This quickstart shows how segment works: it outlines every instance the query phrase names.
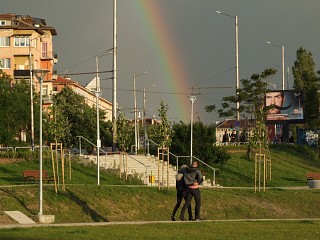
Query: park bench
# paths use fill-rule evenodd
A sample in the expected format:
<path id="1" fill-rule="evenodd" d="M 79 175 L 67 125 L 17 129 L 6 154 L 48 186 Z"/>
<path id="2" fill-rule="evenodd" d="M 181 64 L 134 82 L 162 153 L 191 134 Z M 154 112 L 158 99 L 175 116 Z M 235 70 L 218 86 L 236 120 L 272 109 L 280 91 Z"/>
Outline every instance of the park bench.
<path id="1" fill-rule="evenodd" d="M 23 170 L 23 175 L 25 182 L 30 181 L 39 181 L 40 179 L 40 170 Z M 54 181 L 54 179 L 53 178 L 48 176 L 48 171 L 44 170 L 42 170 L 42 177 L 43 181 Z"/>
<path id="2" fill-rule="evenodd" d="M 320 180 L 320 173 L 306 173 L 307 180 Z"/>
<path id="3" fill-rule="evenodd" d="M 319 189 L 320 187 L 320 173 L 306 173 L 307 180 L 309 188 L 315 188 Z"/>

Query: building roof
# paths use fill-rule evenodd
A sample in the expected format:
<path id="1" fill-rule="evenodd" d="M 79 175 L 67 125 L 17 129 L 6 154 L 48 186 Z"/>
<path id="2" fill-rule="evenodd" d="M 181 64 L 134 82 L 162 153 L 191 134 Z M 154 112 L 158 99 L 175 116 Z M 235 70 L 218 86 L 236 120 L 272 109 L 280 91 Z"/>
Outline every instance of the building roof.
<path id="1" fill-rule="evenodd" d="M 35 18 L 28 15 L 17 15 L 13 13 L 6 13 L 4 14 L 0 14 L 0 20 L 11 20 L 13 24 L 9 25 L 1 25 L 0 28 L 4 29 L 25 30 L 34 30 L 40 33 L 41 34 L 43 34 L 43 30 L 48 30 L 50 31 L 52 35 L 57 35 L 57 34 L 56 30 L 52 27 L 47 26 L 46 23 L 45 19 L 39 18 Z"/>
<path id="2" fill-rule="evenodd" d="M 230 128 L 230 126 L 235 127 L 236 120 L 230 119 L 226 119 L 228 120 L 225 120 L 221 122 L 216 125 L 216 128 Z M 256 120 L 244 119 L 240 119 L 239 122 L 239 126 L 240 128 L 244 128 L 249 126 L 253 126 L 255 121 Z"/>
<path id="3" fill-rule="evenodd" d="M 53 85 L 66 85 L 64 86 L 72 85 L 76 88 L 80 89 L 85 92 L 89 94 L 94 95 L 94 93 L 89 89 L 85 87 L 84 87 L 77 82 L 72 80 L 69 78 L 64 78 L 60 76 L 58 76 L 56 80 L 53 81 Z M 100 100 L 105 102 L 110 105 L 112 105 L 113 104 L 109 101 L 101 97 L 99 97 Z"/>
<path id="4" fill-rule="evenodd" d="M 72 79 L 66 78 L 65 78 L 58 76 L 56 80 L 53 81 L 53 84 L 76 84 L 76 82 L 71 80 Z"/>

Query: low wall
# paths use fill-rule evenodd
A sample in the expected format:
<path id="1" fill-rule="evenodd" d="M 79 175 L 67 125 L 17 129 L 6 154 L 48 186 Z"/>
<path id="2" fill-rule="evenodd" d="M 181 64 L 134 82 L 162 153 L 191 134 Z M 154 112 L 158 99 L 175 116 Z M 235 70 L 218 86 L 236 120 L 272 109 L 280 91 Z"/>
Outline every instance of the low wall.
<path id="1" fill-rule="evenodd" d="M 320 180 L 308 180 L 308 184 L 309 188 L 311 188 L 320 189 Z"/>

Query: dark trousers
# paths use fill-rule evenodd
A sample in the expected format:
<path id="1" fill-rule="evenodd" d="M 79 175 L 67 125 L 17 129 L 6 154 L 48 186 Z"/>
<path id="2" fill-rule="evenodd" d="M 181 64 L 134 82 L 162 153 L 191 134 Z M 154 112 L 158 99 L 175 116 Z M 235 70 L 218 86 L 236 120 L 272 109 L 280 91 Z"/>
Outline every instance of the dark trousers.
<path id="1" fill-rule="evenodd" d="M 184 199 L 186 200 L 186 191 L 184 190 L 182 191 L 177 191 L 177 197 L 176 204 L 173 210 L 172 215 L 174 217 L 181 204 L 183 198 Z M 192 214 L 191 203 L 188 208 L 189 218 L 190 219 L 192 219 Z"/>
<path id="2" fill-rule="evenodd" d="M 200 192 L 199 188 L 191 189 L 193 188 L 189 188 L 187 189 L 186 202 L 183 207 L 181 211 L 181 213 L 180 218 L 184 219 L 185 212 L 187 208 L 191 206 L 191 203 L 193 196 L 195 200 L 195 219 L 200 219 L 200 213 L 201 201 Z"/>

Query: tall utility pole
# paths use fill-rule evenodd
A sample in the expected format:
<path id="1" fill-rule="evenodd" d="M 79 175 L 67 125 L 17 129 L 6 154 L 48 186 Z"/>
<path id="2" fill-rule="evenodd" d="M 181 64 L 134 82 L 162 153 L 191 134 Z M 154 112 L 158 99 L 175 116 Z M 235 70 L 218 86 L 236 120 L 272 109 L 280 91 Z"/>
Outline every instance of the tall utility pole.
<path id="1" fill-rule="evenodd" d="M 146 154 L 147 156 L 147 151 L 146 151 L 147 141 L 146 143 L 148 136 L 147 138 L 146 123 L 146 95 L 145 91 L 146 91 L 144 87 L 143 92 L 143 120 L 144 136 L 144 148 L 146 152 Z"/>
<path id="2" fill-rule="evenodd" d="M 35 140 L 34 133 L 34 114 L 33 97 L 33 75 L 32 73 L 33 69 L 32 52 L 32 41 L 36 40 L 46 34 L 48 33 L 44 33 L 44 34 L 34 38 L 30 38 L 29 43 L 29 62 L 30 80 L 30 103 L 31 121 L 31 146 L 32 152 L 34 149 L 34 138 Z"/>
<path id="3" fill-rule="evenodd" d="M 33 76 L 32 69 L 33 71 L 32 55 L 31 48 L 32 40 L 34 40 L 35 39 L 30 39 L 29 44 L 29 60 L 30 78 L 30 102 L 31 120 L 31 148 L 33 152 L 34 146 L 34 118 L 33 101 Z"/>
<path id="4" fill-rule="evenodd" d="M 285 59 L 284 61 L 285 57 L 284 58 L 285 52 L 283 44 L 282 46 L 281 46 L 277 44 L 275 44 L 269 41 L 267 41 L 267 44 L 277 47 L 281 48 L 282 56 L 282 90 L 285 90 L 285 65 L 284 67 L 285 63 Z"/>
<path id="5" fill-rule="evenodd" d="M 117 1 L 115 0 L 113 2 L 114 7 L 113 10 L 114 21 L 113 22 L 113 78 L 112 105 L 112 124 L 113 128 L 112 132 L 113 142 L 113 146 L 111 147 L 115 148 L 116 147 L 117 137 L 117 123 L 116 125 L 117 117 L 117 93 L 116 95 L 117 89 L 117 20 L 116 12 L 117 14 L 116 6 L 117 8 Z M 115 151 L 115 149 L 112 150 Z"/>
<path id="6" fill-rule="evenodd" d="M 135 73 L 133 76 L 133 85 L 134 103 L 134 122 L 135 140 L 135 153 L 136 155 L 138 151 L 139 141 L 139 135 L 137 117 L 137 105 L 136 88 L 136 78 L 144 74 L 148 73 L 148 71 L 146 71 L 137 75 Z"/>
<path id="7" fill-rule="evenodd" d="M 137 108 L 136 91 L 136 76 L 134 73 L 133 78 L 133 86 L 134 102 L 134 124 L 135 146 L 135 154 L 137 154 L 137 140 L 138 142 L 137 137 Z"/>
<path id="8" fill-rule="evenodd" d="M 233 16 L 225 13 L 219 12 L 221 11 L 216 11 L 216 13 L 230 17 L 235 19 L 235 53 L 236 71 L 236 96 L 238 99 L 238 90 L 240 86 L 239 71 L 239 52 L 238 27 L 238 17 L 237 15 Z M 236 108 L 236 123 L 239 127 L 240 113 L 240 104 L 238 100 L 237 99 Z M 237 140 L 239 143 L 239 128 L 238 126 L 236 132 L 237 136 Z"/>

